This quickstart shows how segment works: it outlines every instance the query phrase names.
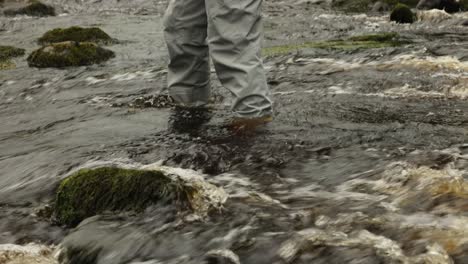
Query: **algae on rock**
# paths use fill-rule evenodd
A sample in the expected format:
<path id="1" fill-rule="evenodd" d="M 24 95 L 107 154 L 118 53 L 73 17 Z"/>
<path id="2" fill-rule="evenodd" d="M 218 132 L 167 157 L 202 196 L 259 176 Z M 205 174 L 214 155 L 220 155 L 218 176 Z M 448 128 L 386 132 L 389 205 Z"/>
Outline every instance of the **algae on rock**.
<path id="1" fill-rule="evenodd" d="M 406 41 L 402 41 L 397 33 L 390 32 L 392 33 L 384 33 L 368 35 L 356 36 L 347 39 L 341 40 L 335 40 L 311 42 L 307 42 L 298 44 L 294 44 L 277 46 L 270 47 L 263 50 L 263 54 L 266 56 L 271 56 L 285 54 L 303 49 L 314 48 L 322 49 L 341 50 L 348 50 L 363 49 L 378 48 L 393 47 L 402 45 L 407 43 Z"/>
<path id="2" fill-rule="evenodd" d="M 186 209 L 199 217 L 205 217 L 214 210 L 221 210 L 228 197 L 224 190 L 206 181 L 204 175 L 191 170 L 161 166 L 156 163 L 143 166 L 139 166 L 137 170 L 135 166 L 120 168 L 107 166 L 93 169 L 81 169 L 63 180 L 58 187 L 54 208 L 54 215 L 58 223 L 70 226 L 75 226 L 86 218 L 105 212 L 133 211 L 140 212 L 150 205 L 159 203 L 176 205 L 179 209 Z"/>
<path id="3" fill-rule="evenodd" d="M 11 58 L 16 57 L 22 56 L 25 54 L 25 50 L 20 48 L 16 48 L 11 46 L 0 46 L 0 70 L 12 69 L 15 68 L 15 64 L 10 60 Z"/>
<path id="4" fill-rule="evenodd" d="M 109 44 L 115 41 L 110 36 L 100 29 L 96 27 L 89 28 L 85 28 L 74 26 L 75 27 L 63 28 L 58 28 L 48 31 L 40 38 L 39 37 L 38 43 L 42 45 L 67 41 L 86 42 L 93 42 L 99 44 Z"/>
<path id="5" fill-rule="evenodd" d="M 390 20 L 399 23 L 413 23 L 415 20 L 415 15 L 407 5 L 402 4 L 398 4 L 393 10 L 390 15 Z"/>
<path id="6" fill-rule="evenodd" d="M 67 41 L 68 42 L 55 43 L 32 52 L 27 59 L 29 66 L 42 68 L 47 67 L 56 67 L 81 66 L 99 63 L 109 60 L 115 56 L 114 52 L 100 47 L 96 43 L 86 42 L 81 43 L 77 42 Z"/>
<path id="7" fill-rule="evenodd" d="M 23 49 L 10 46 L 0 46 L 0 61 L 9 59 L 15 57 L 23 56 L 25 54 L 25 50 Z"/>
<path id="8" fill-rule="evenodd" d="M 51 6 L 42 3 L 36 0 L 32 0 L 27 6 L 17 9 L 9 9 L 4 11 L 5 16 L 27 15 L 32 16 L 37 16 L 41 17 L 46 16 L 55 16 L 55 9 Z"/>
<path id="9" fill-rule="evenodd" d="M 153 204 L 162 202 L 165 203 L 174 202 L 185 206 L 192 189 L 183 186 L 172 180 L 163 173 L 159 171 L 126 169 L 107 167 L 94 169 L 83 169 L 62 181 L 57 192 L 55 204 L 55 216 L 59 223 L 69 226 L 74 226 L 81 222 L 85 218 L 107 211 L 134 211 L 138 212 Z"/>

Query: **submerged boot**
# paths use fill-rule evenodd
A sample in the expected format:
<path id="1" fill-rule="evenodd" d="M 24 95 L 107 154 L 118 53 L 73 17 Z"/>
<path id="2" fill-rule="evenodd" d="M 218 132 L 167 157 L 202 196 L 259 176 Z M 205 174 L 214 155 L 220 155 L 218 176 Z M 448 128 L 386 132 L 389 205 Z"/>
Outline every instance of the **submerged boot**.
<path id="1" fill-rule="evenodd" d="M 193 107 L 181 106 L 176 106 L 171 110 L 171 114 L 169 118 L 169 130 L 180 133 L 196 131 L 195 130 L 199 129 L 203 125 L 209 122 L 212 116 L 212 109 L 206 106 Z"/>
<path id="2" fill-rule="evenodd" d="M 226 126 L 227 128 L 235 133 L 248 133 L 253 131 L 260 127 L 262 127 L 273 121 L 273 117 L 270 115 L 266 115 L 268 116 L 256 117 L 249 118 L 243 117 L 237 117 L 231 120 Z"/>

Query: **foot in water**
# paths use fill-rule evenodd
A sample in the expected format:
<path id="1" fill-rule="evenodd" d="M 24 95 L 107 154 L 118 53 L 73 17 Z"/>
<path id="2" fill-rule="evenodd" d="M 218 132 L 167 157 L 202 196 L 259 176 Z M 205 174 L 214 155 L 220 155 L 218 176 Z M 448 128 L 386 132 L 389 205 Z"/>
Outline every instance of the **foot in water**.
<path id="1" fill-rule="evenodd" d="M 171 131 L 180 133 L 191 132 L 198 130 L 201 126 L 209 122 L 212 116 L 212 109 L 206 106 L 196 107 L 176 106 L 171 110 L 171 114 L 169 118 L 169 130 Z"/>
<path id="2" fill-rule="evenodd" d="M 268 116 L 258 117 L 247 118 L 243 117 L 238 117 L 234 118 L 227 124 L 224 126 L 227 128 L 235 134 L 247 134 L 252 133 L 259 128 L 265 127 L 267 124 L 273 121 L 273 117 L 269 115 Z"/>

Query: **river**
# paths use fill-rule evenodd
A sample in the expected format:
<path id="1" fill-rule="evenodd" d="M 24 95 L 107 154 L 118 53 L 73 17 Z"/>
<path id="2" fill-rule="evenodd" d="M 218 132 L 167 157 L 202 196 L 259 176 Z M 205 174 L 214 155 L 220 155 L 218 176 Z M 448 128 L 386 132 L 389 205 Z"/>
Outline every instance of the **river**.
<path id="1" fill-rule="evenodd" d="M 209 255 L 235 254 L 242 263 L 468 263 L 468 229 L 467 207 L 468 185 L 468 28 L 461 23 L 468 19 L 467 13 L 459 13 L 444 21 L 426 21 L 405 25 L 390 23 L 385 15 L 346 14 L 306 1 L 267 0 L 264 6 L 266 47 L 342 38 L 381 32 L 396 32 L 409 43 L 394 47 L 342 50 L 306 48 L 294 52 L 266 56 L 265 62 L 276 108 L 275 120 L 267 129 L 249 137 L 236 137 L 219 127 L 229 114 L 229 96 L 212 74 L 217 113 L 211 124 L 200 135 L 174 134 L 167 131 L 167 120 L 170 110 L 166 107 L 135 107 L 135 102 L 164 92 L 167 58 L 160 20 L 167 3 L 146 0 L 130 1 L 91 1 L 49 0 L 59 10 L 60 16 L 43 18 L 21 17 L 0 17 L 0 44 L 24 48 L 29 53 L 38 47 L 36 40 L 45 32 L 56 27 L 81 26 L 98 26 L 120 42 L 107 47 L 117 53 L 115 58 L 101 65 L 58 69 L 29 68 L 24 57 L 15 59 L 17 68 L 0 72 L 0 244 L 24 244 L 32 242 L 51 246 L 63 243 L 93 253 L 93 263 L 200 263 Z M 157 205 L 140 214 L 106 214 L 88 219 L 76 229 L 63 228 L 38 215 L 38 211 L 52 202 L 57 185 L 69 172 L 96 162 L 141 166 L 154 163 L 196 170 L 204 174 L 207 181 L 224 189 L 230 196 L 222 211 L 202 220 L 182 215 L 173 208 Z M 236 258 L 231 256 L 229 261 L 208 263 L 236 263 Z"/>

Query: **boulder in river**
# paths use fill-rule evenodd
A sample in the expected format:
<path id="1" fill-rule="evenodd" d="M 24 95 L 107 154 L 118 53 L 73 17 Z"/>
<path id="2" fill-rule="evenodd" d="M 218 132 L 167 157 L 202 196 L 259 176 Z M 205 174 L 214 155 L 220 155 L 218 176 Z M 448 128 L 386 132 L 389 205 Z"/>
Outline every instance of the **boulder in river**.
<path id="1" fill-rule="evenodd" d="M 87 42 L 91 42 L 99 44 L 108 44 L 113 42 L 113 40 L 107 33 L 100 29 L 96 27 L 88 28 L 84 28 L 76 26 L 66 28 L 57 28 L 46 32 L 38 41 L 39 44 L 44 45 L 54 43 L 58 43 L 66 41 Z"/>
<path id="2" fill-rule="evenodd" d="M 403 24 L 408 23 L 413 23 L 415 19 L 415 15 L 407 5 L 401 4 L 397 4 L 393 10 L 390 15 L 390 20 L 399 23 Z"/>
<path id="3" fill-rule="evenodd" d="M 10 46 L 0 46 L 0 70 L 15 68 L 15 64 L 10 60 L 11 58 L 16 57 L 22 56 L 25 54 L 25 50 L 23 49 Z"/>
<path id="4" fill-rule="evenodd" d="M 58 189 L 55 202 L 55 216 L 59 223 L 71 226 L 75 226 L 86 218 L 107 211 L 131 211 L 140 212 L 150 205 L 158 203 L 171 204 L 183 209 L 188 209 L 201 216 L 206 214 L 213 208 L 221 207 L 227 198 L 223 190 L 204 181 L 202 176 L 188 170 L 163 167 L 152 167 L 145 169 L 130 169 L 110 167 L 104 167 L 93 169 L 82 169 L 62 181 Z"/>
<path id="5" fill-rule="evenodd" d="M 29 66 L 41 68 L 50 67 L 59 67 L 57 68 L 72 66 L 81 66 L 95 64 L 109 60 L 115 56 L 114 52 L 103 48 L 94 43 L 88 42 L 78 42 L 69 41 L 65 42 L 62 42 L 49 45 L 32 52 L 27 59 Z"/>
<path id="6" fill-rule="evenodd" d="M 54 7 L 44 4 L 36 0 L 31 0 L 28 5 L 22 7 L 9 9 L 5 10 L 4 13 L 7 17 L 8 16 L 24 15 L 41 17 L 48 16 L 55 16 L 55 11 Z"/>

